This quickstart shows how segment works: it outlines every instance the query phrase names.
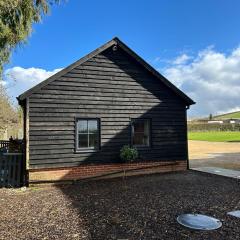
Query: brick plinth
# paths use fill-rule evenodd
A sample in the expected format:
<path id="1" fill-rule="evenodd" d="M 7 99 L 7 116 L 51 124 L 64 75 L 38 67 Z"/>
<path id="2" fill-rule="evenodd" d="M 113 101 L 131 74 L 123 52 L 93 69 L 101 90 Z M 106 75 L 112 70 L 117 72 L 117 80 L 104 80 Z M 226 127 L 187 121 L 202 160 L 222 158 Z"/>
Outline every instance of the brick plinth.
<path id="1" fill-rule="evenodd" d="M 106 178 L 122 176 L 124 170 L 126 171 L 126 175 L 130 175 L 145 174 L 161 172 L 180 171 L 187 169 L 187 161 L 176 161 L 172 162 L 144 162 L 121 164 L 122 163 L 116 164 L 92 164 L 75 167 L 62 168 L 42 169 L 29 169 L 29 179 L 30 183 L 40 181 L 38 182 L 56 181 L 63 180 L 61 181 L 70 180 L 76 180 L 89 178 L 94 177 L 102 178 Z"/>

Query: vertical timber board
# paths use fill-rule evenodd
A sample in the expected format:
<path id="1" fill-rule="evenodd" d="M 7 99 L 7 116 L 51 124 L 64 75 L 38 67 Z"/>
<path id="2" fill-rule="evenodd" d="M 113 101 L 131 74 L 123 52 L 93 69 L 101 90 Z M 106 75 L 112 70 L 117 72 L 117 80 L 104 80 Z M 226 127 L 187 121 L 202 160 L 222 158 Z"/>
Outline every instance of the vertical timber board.
<path id="1" fill-rule="evenodd" d="M 15 171 L 16 171 L 15 179 L 16 177 L 15 181 L 16 179 L 16 186 L 19 187 L 21 186 L 21 177 L 20 177 L 23 170 L 21 166 L 22 164 L 23 158 L 24 157 L 20 155 L 16 162 L 15 169 L 16 167 Z"/>
<path id="2" fill-rule="evenodd" d="M 188 132 L 187 117 L 187 111 L 189 108 L 189 106 L 187 106 L 185 110 L 185 122 L 184 120 L 185 124 L 185 134 L 186 148 L 186 154 L 187 166 L 187 170 L 191 169 L 190 168 L 189 163 L 189 158 L 188 143 Z"/>
<path id="3" fill-rule="evenodd" d="M 4 167 L 4 159 L 2 156 L 2 159 L 0 161 L 0 187 L 3 187 L 3 180 L 4 174 L 3 176 L 4 172 L 4 169 L 3 171 Z"/>
<path id="4" fill-rule="evenodd" d="M 8 171 L 8 160 L 6 156 L 4 156 L 4 166 L 3 170 L 4 172 L 3 181 L 3 185 L 4 187 L 7 186 L 8 182 L 7 183 Z"/>
<path id="5" fill-rule="evenodd" d="M 25 155 L 27 156 L 25 156 L 26 160 L 26 170 L 30 169 L 29 168 L 29 98 L 27 98 L 26 101 L 26 151 Z"/>

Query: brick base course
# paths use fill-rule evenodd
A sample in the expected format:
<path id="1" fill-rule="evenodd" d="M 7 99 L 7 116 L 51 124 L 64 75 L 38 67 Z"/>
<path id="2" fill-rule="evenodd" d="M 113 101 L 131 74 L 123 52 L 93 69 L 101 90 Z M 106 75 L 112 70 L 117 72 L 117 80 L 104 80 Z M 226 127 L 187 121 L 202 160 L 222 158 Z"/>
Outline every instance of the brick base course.
<path id="1" fill-rule="evenodd" d="M 147 162 L 129 163 L 125 164 L 121 163 L 115 164 L 92 164 L 75 167 L 62 168 L 42 169 L 29 169 L 29 183 L 38 182 L 60 181 L 71 180 L 75 180 L 93 178 L 105 178 L 118 177 L 123 175 L 124 171 L 127 176 L 132 175 L 145 174 L 163 172 L 178 171 L 187 170 L 187 161 L 176 161 L 172 162 Z"/>

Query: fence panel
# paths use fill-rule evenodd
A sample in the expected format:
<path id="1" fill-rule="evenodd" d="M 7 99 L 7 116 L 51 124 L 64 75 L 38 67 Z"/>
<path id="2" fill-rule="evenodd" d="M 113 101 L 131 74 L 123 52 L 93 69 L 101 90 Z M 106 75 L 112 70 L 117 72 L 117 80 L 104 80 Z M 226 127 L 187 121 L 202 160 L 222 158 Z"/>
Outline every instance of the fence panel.
<path id="1" fill-rule="evenodd" d="M 25 179 L 26 173 L 24 167 L 24 155 L 22 154 L 13 154 L 10 153 L 6 154 L 0 155 L 0 187 L 20 187 L 25 185 L 26 184 Z"/>
<path id="2" fill-rule="evenodd" d="M 6 149 L 8 153 L 9 150 L 9 147 L 10 141 L 0 140 L 0 149 Z"/>

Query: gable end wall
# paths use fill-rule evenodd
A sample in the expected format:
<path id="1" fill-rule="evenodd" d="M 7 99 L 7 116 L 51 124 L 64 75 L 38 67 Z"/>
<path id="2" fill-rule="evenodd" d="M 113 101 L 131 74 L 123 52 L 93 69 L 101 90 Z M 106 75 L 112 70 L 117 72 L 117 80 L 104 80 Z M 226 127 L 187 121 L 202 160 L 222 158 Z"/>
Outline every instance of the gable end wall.
<path id="1" fill-rule="evenodd" d="M 73 167 L 89 163 L 94 164 L 119 163 L 119 151 L 122 146 L 130 143 L 130 118 L 150 118 L 152 123 L 151 149 L 138 150 L 142 161 L 186 161 L 187 157 L 186 124 L 186 107 L 181 98 L 174 93 L 167 87 L 143 68 L 130 57 L 120 50 L 113 52 L 111 48 L 100 54 L 55 80 L 29 97 L 29 163 L 30 169 L 41 169 L 46 168 Z M 101 118 L 101 151 L 94 153 L 75 153 L 75 118 Z"/>

